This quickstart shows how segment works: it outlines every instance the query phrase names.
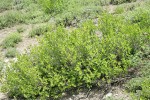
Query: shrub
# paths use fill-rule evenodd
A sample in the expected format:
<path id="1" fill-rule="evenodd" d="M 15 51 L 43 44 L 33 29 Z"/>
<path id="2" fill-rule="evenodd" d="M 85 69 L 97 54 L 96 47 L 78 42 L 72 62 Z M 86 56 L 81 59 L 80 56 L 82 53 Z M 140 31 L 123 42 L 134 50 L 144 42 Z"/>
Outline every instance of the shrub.
<path id="1" fill-rule="evenodd" d="M 141 29 L 139 25 L 135 23 L 134 24 L 131 22 L 126 20 L 122 20 L 122 17 L 114 15 L 114 16 L 106 14 L 105 14 L 101 17 L 100 18 L 99 23 L 100 21 L 99 28 L 102 31 L 103 35 L 107 35 L 122 34 L 126 34 L 127 36 L 126 40 L 127 39 L 129 41 L 131 49 L 132 49 L 131 52 L 133 54 L 135 54 L 139 49 L 140 51 L 141 46 L 149 41 L 146 35 L 144 37 L 143 33 L 143 29 Z M 149 20 L 148 18 L 147 20 Z"/>
<path id="2" fill-rule="evenodd" d="M 148 9 L 150 8 L 150 7 L 145 5 L 143 5 L 143 6 L 135 8 L 134 10 L 128 13 L 126 19 L 132 21 L 130 22 L 135 23 L 139 25 L 142 30 L 147 31 L 149 32 L 150 22 L 150 15 L 149 17 L 150 13 Z"/>
<path id="3" fill-rule="evenodd" d="M 98 80 L 109 81 L 112 79 L 125 73 L 130 63 L 129 59 L 131 50 L 130 43 L 126 38 L 129 36 L 125 34 L 120 34 L 106 35 L 101 39 L 95 35 L 95 31 L 97 28 L 91 21 L 85 23 L 82 27 L 71 32 L 71 33 L 67 31 L 60 27 L 56 31 L 49 33 L 45 34 L 38 47 L 35 47 L 31 50 L 30 55 L 25 54 L 18 57 L 18 62 L 14 63 L 8 71 L 5 85 L 2 87 L 6 91 L 10 91 L 9 94 L 12 98 L 14 96 L 18 98 L 20 97 L 25 98 L 35 98 L 40 97 L 41 99 L 56 98 L 60 97 L 63 93 L 75 88 L 80 88 L 78 87 L 82 86 L 91 88 L 90 87 L 95 84 L 96 85 Z"/>
<path id="4" fill-rule="evenodd" d="M 7 49 L 5 56 L 9 58 L 10 57 L 15 57 L 17 53 L 17 52 L 16 48 L 13 48 L 11 47 Z"/>
<path id="5" fill-rule="evenodd" d="M 4 48 L 15 47 L 16 44 L 22 40 L 21 37 L 22 36 L 18 33 L 13 33 L 9 35 L 3 40 L 2 47 Z"/>

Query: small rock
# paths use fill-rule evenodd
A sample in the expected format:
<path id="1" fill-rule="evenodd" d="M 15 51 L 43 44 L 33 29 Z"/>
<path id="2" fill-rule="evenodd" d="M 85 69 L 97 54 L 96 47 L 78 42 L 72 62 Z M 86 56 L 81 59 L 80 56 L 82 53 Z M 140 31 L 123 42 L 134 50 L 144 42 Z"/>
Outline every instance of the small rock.
<path id="1" fill-rule="evenodd" d="M 13 61 L 16 62 L 19 60 L 17 58 L 13 58 Z"/>
<path id="2" fill-rule="evenodd" d="M 9 62 L 9 59 L 4 59 L 4 62 L 7 63 Z"/>
<path id="3" fill-rule="evenodd" d="M 110 97 L 114 94 L 111 93 L 106 94 L 103 98 L 103 100 L 105 100 L 105 99 Z"/>
<path id="4" fill-rule="evenodd" d="M 6 95 L 7 94 L 1 93 L 0 94 L 0 100 L 8 100 L 8 99 Z"/>

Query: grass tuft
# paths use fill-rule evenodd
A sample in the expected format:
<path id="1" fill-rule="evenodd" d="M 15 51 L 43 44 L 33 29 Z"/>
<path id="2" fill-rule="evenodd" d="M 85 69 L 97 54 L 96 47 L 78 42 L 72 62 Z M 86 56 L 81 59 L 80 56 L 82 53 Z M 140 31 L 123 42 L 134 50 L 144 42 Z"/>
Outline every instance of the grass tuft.
<path id="1" fill-rule="evenodd" d="M 2 45 L 3 48 L 15 47 L 15 45 L 21 41 L 22 41 L 21 36 L 19 33 L 14 33 L 10 34 L 7 38 L 6 36 L 5 40 L 3 40 Z"/>

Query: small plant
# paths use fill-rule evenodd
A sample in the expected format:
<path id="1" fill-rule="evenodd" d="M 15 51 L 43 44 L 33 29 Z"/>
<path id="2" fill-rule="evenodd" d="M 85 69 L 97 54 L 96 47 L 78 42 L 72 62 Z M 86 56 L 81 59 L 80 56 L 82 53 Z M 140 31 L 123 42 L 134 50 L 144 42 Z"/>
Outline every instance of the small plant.
<path id="1" fill-rule="evenodd" d="M 3 40 L 2 45 L 3 48 L 15 47 L 15 45 L 21 41 L 22 41 L 21 36 L 19 33 L 12 33 L 9 35 Z"/>
<path id="2" fill-rule="evenodd" d="M 9 58 L 10 56 L 11 58 L 16 56 L 17 52 L 16 48 L 10 47 L 11 48 L 7 48 L 5 56 Z"/>
<path id="3" fill-rule="evenodd" d="M 124 12 L 124 8 L 121 6 L 116 8 L 114 13 L 116 14 L 120 14 Z"/>
<path id="4" fill-rule="evenodd" d="M 0 17 L 0 29 L 3 29 L 5 27 L 10 27 L 14 25 L 14 24 L 23 23 L 25 22 L 25 18 L 24 20 L 25 15 L 23 15 L 23 13 L 19 11 L 10 11 L 10 12 L 5 14 L 1 16 Z"/>
<path id="5" fill-rule="evenodd" d="M 17 27 L 17 32 L 20 33 L 21 33 L 25 30 L 24 29 L 23 27 L 19 27 L 18 29 Z"/>
<path id="6" fill-rule="evenodd" d="M 49 25 L 43 25 L 45 26 L 40 26 L 35 28 L 29 33 L 29 37 L 33 37 L 42 35 L 47 32 L 51 30 L 51 26 Z"/>

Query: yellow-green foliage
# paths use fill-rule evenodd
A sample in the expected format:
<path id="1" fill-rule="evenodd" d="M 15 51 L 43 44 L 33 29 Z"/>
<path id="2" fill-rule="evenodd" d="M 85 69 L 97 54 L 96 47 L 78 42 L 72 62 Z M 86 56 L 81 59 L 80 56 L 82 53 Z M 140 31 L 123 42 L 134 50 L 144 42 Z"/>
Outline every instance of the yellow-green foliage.
<path id="1" fill-rule="evenodd" d="M 14 63 L 11 68 L 7 71 L 7 75 L 6 80 L 4 83 L 3 88 L 5 91 L 9 91 L 9 96 L 11 97 L 33 99 L 40 97 L 40 99 L 44 99 L 57 98 L 61 97 L 63 92 L 66 92 L 71 89 L 78 88 L 81 86 L 90 87 L 94 85 L 98 84 L 99 80 L 110 82 L 111 79 L 126 73 L 127 69 L 131 64 L 130 58 L 132 54 L 133 56 L 137 50 L 138 51 L 145 41 L 146 37 L 144 37 L 139 40 L 139 38 L 142 34 L 140 29 L 137 24 L 133 24 L 129 22 L 124 21 L 123 18 L 119 18 L 115 16 L 108 14 L 103 14 L 99 21 L 100 22 L 98 27 L 96 26 L 90 21 L 87 22 L 82 25 L 81 28 L 75 30 L 71 32 L 66 31 L 63 27 L 58 27 L 55 31 L 45 34 L 41 41 L 39 46 L 32 49 L 29 55 L 27 54 L 22 55 L 18 56 L 18 62 Z M 100 38 L 94 33 L 98 30 L 102 30 L 103 37 Z M 107 27 L 104 29 L 102 28 Z M 106 29 L 109 28 L 110 30 Z"/>

